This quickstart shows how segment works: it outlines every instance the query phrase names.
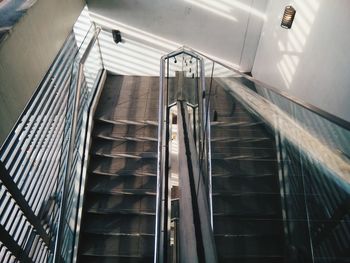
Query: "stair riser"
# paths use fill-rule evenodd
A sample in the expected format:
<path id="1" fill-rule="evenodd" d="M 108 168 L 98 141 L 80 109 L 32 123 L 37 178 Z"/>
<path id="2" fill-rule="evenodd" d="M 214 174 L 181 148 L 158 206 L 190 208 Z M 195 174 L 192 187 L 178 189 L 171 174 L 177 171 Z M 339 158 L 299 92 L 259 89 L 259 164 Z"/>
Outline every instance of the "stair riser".
<path id="1" fill-rule="evenodd" d="M 151 213 L 155 213 L 155 204 L 156 198 L 155 196 L 133 195 L 106 195 L 92 194 L 94 195 L 89 195 L 86 201 L 86 207 L 87 211 L 91 210 L 104 212 L 108 211 L 116 213 L 119 211 L 128 211 L 136 213 L 140 213 L 144 212 Z"/>

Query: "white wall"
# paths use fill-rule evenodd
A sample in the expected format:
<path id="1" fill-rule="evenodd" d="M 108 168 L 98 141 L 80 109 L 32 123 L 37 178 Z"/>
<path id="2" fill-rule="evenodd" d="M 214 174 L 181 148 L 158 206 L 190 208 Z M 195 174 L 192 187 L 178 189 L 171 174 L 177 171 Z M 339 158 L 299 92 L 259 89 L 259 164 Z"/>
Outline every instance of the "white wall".
<path id="1" fill-rule="evenodd" d="M 105 32 L 101 35 L 100 43 L 105 66 L 112 71 L 124 74 L 159 75 L 159 60 L 160 56 L 176 49 L 182 45 L 186 45 L 227 62 L 243 71 L 251 71 L 264 19 L 264 12 L 268 0 L 154 0 L 150 1 L 140 0 L 87 0 L 91 16 L 97 24 L 107 28 L 120 29 L 126 42 L 117 46 L 113 43 L 110 33 Z"/>
<path id="2" fill-rule="evenodd" d="M 14 27 L 7 39 L 1 43 L 0 48 L 0 145 L 1 145 L 22 112 L 26 104 L 49 68 L 72 28 L 74 23 L 84 6 L 83 0 L 38 0 L 35 5 L 31 8 L 26 13 Z"/>
<path id="3" fill-rule="evenodd" d="M 253 76 L 260 80 L 284 91 L 291 95 L 303 100 L 344 119 L 350 121 L 350 36 L 349 26 L 350 22 L 350 1 L 340 0 L 294 0 L 290 1 L 282 0 L 278 1 L 270 1 L 266 9 L 267 20 L 264 25 L 253 69 Z M 292 29 L 287 30 L 280 27 L 281 19 L 284 9 L 287 4 L 292 4 L 297 11 Z"/>

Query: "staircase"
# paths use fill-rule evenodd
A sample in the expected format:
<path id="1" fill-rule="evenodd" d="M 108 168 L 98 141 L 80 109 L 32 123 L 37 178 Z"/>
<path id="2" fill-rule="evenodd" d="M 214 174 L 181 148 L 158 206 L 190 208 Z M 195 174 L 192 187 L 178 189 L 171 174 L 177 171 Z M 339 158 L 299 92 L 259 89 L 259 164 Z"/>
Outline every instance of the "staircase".
<path id="1" fill-rule="evenodd" d="M 78 253 L 78 262 L 153 262 L 155 221 L 156 191 L 157 136 L 158 92 L 159 85 L 157 77 L 114 76 L 109 74 L 100 98 L 94 118 L 93 137 L 89 163 L 87 183 L 85 193 L 82 222 Z"/>
<path id="2" fill-rule="evenodd" d="M 219 262 L 241 262 L 258 263 L 267 262 L 271 263 L 278 262 L 284 262 L 284 238 L 280 192 L 275 144 L 275 140 L 262 123 L 253 118 L 250 113 L 218 84 L 214 81 L 211 99 L 211 114 L 213 118 L 211 125 L 212 165 L 213 213 L 214 233 Z"/>

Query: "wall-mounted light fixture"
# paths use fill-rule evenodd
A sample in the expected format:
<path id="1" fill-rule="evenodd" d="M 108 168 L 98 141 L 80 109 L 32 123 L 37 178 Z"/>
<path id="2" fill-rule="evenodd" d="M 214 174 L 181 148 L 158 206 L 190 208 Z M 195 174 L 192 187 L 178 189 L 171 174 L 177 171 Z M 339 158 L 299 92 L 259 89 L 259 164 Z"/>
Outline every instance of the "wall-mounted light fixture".
<path id="1" fill-rule="evenodd" d="M 292 26 L 296 12 L 296 10 L 291 6 L 286 6 L 285 9 L 281 24 L 281 27 L 286 29 L 290 29 Z"/>
<path id="2" fill-rule="evenodd" d="M 118 30 L 112 30 L 112 34 L 114 42 L 117 44 L 121 42 L 122 42 L 121 32 Z"/>

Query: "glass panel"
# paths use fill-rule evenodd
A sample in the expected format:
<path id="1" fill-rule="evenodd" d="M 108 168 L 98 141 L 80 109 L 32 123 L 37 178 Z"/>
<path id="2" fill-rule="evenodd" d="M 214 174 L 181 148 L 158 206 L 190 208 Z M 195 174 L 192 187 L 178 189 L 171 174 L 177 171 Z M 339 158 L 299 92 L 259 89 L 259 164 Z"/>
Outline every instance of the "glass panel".
<path id="1" fill-rule="evenodd" d="M 350 131 L 332 121 L 285 97 L 266 86 L 216 63 L 212 72 L 211 60 L 206 60 L 206 77 L 207 89 L 210 99 L 211 133 L 213 188 L 214 231 L 216 235 L 219 257 L 230 255 L 229 237 L 221 237 L 220 233 L 231 234 L 238 232 L 231 227 L 239 227 L 238 223 L 229 217 L 231 209 L 238 209 L 239 205 L 236 196 L 244 196 L 245 205 L 240 210 L 241 214 L 254 211 L 256 218 L 263 216 L 265 221 L 253 220 L 256 228 L 254 232 L 269 236 L 273 230 L 275 236 L 268 241 L 281 247 L 275 252 L 290 262 L 347 262 L 350 257 L 350 212 L 349 208 L 350 192 Z M 250 219 L 238 216 L 242 222 L 241 227 L 247 226 Z M 264 229 L 269 222 L 274 222 L 274 228 Z M 227 214 L 225 220 L 214 214 Z M 256 243 L 264 247 L 264 242 Z M 237 205 L 231 208 L 229 204 Z M 259 207 L 265 207 L 260 212 Z M 268 214 L 270 208 L 272 215 Z M 221 223 L 227 222 L 226 226 Z"/>

